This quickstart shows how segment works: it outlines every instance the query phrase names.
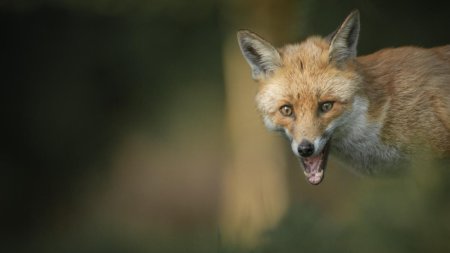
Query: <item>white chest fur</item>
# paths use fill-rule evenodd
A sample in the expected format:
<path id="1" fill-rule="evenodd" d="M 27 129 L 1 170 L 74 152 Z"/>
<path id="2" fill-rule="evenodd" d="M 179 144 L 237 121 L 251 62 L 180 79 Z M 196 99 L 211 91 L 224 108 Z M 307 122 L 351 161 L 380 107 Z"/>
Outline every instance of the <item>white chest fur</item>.
<path id="1" fill-rule="evenodd" d="M 352 105 L 352 110 L 348 113 L 343 115 L 333 124 L 334 132 L 332 141 L 333 153 L 346 162 L 352 167 L 365 174 L 371 174 L 377 171 L 395 166 L 401 158 L 400 152 L 394 147 L 384 144 L 380 138 L 380 134 L 382 123 L 376 122 L 368 122 L 367 118 L 368 102 L 365 98 L 356 97 Z"/>

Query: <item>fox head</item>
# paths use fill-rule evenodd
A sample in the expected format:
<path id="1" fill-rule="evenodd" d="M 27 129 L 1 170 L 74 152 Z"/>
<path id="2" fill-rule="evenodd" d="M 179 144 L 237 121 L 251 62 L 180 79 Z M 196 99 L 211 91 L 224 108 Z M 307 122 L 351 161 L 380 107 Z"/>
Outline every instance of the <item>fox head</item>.
<path id="1" fill-rule="evenodd" d="M 355 95 L 358 91 L 361 82 L 355 62 L 357 44 L 359 33 L 359 11 L 353 11 L 336 31 L 325 38 L 313 36 L 298 44 L 288 45 L 278 49 L 257 35 L 247 30 L 240 30 L 237 35 L 240 48 L 251 69 L 253 78 L 259 85 L 259 90 L 256 96 L 257 107 L 261 114 L 265 125 L 270 129 L 284 132 L 291 142 L 291 146 L 294 153 L 302 162 L 305 174 L 309 182 L 313 184 L 319 184 L 323 178 L 329 150 L 331 138 L 336 131 L 345 124 L 347 118 L 352 114 Z"/>

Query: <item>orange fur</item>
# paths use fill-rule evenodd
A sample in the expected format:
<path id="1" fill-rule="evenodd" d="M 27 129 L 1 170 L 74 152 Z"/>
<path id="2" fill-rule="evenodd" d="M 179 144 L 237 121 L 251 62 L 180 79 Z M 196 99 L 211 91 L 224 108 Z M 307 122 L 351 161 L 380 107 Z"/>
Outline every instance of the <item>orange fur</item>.
<path id="1" fill-rule="evenodd" d="M 427 151 L 439 157 L 450 155 L 450 45 L 427 49 L 416 47 L 405 47 L 385 49 L 369 55 L 356 57 L 356 48 L 359 32 L 359 12 L 351 13 L 333 36 L 326 38 L 313 36 L 298 44 L 289 45 L 276 49 L 257 35 L 247 31 L 241 31 L 238 36 L 242 52 L 252 68 L 253 77 L 259 84 L 259 90 L 256 96 L 257 106 L 268 128 L 283 131 L 292 142 L 293 152 L 310 166 L 307 171 L 314 180 L 309 181 L 315 184 L 320 183 L 328 152 L 328 143 L 331 139 L 331 150 L 369 174 L 375 166 L 395 167 L 399 161 L 408 161 L 413 153 Z M 311 155 L 301 155 L 299 143 L 305 141 L 314 144 L 315 152 Z M 326 102 L 332 102 L 332 108 L 324 113 L 319 107 Z M 279 110 L 284 106 L 289 106 L 293 113 L 287 116 Z"/>
<path id="2" fill-rule="evenodd" d="M 363 89 L 363 94 L 370 100 L 369 115 L 371 120 L 380 122 L 383 126 L 381 139 L 386 142 L 393 144 L 407 150 L 430 148 L 439 154 L 450 153 L 450 46 L 427 49 L 412 47 L 406 47 L 391 49 L 385 49 L 370 55 L 357 58 L 360 75 L 364 76 L 364 81 L 361 85 Z M 380 116 L 382 107 L 387 107 L 384 117 Z"/>

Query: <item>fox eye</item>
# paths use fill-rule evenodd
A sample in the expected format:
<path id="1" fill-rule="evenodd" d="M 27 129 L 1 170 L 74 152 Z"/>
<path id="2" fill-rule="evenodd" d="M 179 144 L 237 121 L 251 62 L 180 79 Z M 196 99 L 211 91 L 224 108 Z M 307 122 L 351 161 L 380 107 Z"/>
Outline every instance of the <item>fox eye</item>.
<path id="1" fill-rule="evenodd" d="M 320 104 L 319 106 L 320 110 L 320 112 L 324 113 L 330 111 L 332 109 L 334 102 L 328 101 L 330 102 L 325 102 Z"/>
<path id="2" fill-rule="evenodd" d="M 293 109 L 291 105 L 284 105 L 282 106 L 281 106 L 279 110 L 282 115 L 287 117 L 292 116 L 293 112 Z"/>

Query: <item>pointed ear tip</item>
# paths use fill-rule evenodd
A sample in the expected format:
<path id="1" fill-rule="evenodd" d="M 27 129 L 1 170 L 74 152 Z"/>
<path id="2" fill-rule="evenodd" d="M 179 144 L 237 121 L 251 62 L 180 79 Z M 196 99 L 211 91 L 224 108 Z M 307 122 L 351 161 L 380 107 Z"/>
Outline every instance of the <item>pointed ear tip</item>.
<path id="1" fill-rule="evenodd" d="M 240 41 L 246 40 L 247 39 L 251 37 L 253 37 L 252 34 L 253 33 L 248 30 L 242 29 L 243 30 L 238 30 L 236 34 L 237 39 Z"/>
<path id="2" fill-rule="evenodd" d="M 351 16 L 351 17 L 359 19 L 360 15 L 360 11 L 358 9 L 354 9 L 350 14 L 349 16 Z"/>
<path id="3" fill-rule="evenodd" d="M 244 29 L 239 29 L 241 30 L 238 30 L 236 34 L 237 34 L 238 38 L 239 37 L 247 35 L 249 35 L 252 33 L 248 30 Z"/>

